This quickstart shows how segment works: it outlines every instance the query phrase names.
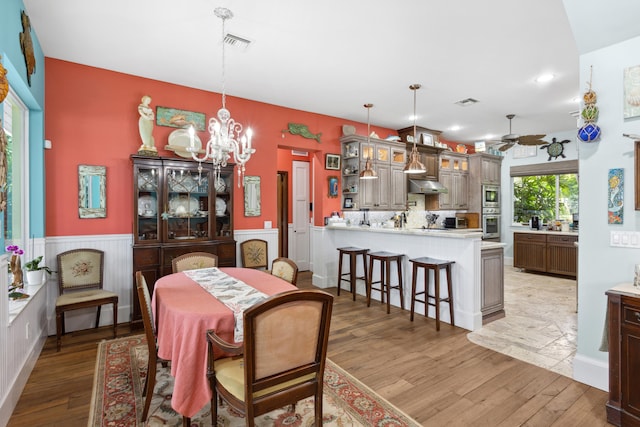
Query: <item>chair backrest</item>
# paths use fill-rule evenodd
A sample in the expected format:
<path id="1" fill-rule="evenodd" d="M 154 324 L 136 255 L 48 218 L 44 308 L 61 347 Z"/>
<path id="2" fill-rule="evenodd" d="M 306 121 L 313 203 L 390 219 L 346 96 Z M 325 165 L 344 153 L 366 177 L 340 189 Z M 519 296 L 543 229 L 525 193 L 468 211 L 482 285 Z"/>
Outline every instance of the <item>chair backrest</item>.
<path id="1" fill-rule="evenodd" d="M 297 280 L 298 268 L 296 264 L 291 260 L 285 257 L 279 257 L 274 260 L 272 264 L 271 274 L 289 282 L 296 286 Z"/>
<path id="2" fill-rule="evenodd" d="M 74 249 L 57 255 L 58 286 L 60 294 L 68 290 L 97 289 L 103 289 L 104 252 L 96 249 Z"/>
<path id="3" fill-rule="evenodd" d="M 138 299 L 140 305 L 149 353 L 149 365 L 157 363 L 156 336 L 156 330 L 151 307 L 151 300 L 150 295 L 146 281 L 141 271 L 137 271 L 135 275 L 136 279 L 136 284 Z"/>
<path id="4" fill-rule="evenodd" d="M 333 299 L 333 295 L 317 290 L 292 290 L 275 295 L 244 311 L 244 353 L 245 375 L 245 396 L 254 396 L 256 392 L 304 376 L 310 376 L 304 383 L 298 383 L 295 387 L 297 393 L 304 389 L 311 396 L 319 381 L 322 385 L 330 325 Z M 287 388 L 283 388 L 278 392 L 252 399 L 254 405 L 261 400 L 286 400 Z"/>
<path id="5" fill-rule="evenodd" d="M 246 268 L 255 268 L 257 269 L 262 268 L 266 269 L 268 266 L 268 246 L 266 241 L 259 239 L 251 239 L 245 241 L 240 244 L 242 266 Z"/>
<path id="6" fill-rule="evenodd" d="M 218 263 L 218 259 L 217 255 L 205 252 L 193 252 L 184 254 L 177 257 L 172 260 L 172 272 L 175 273 L 187 270 L 199 269 L 202 268 L 217 267 Z"/>

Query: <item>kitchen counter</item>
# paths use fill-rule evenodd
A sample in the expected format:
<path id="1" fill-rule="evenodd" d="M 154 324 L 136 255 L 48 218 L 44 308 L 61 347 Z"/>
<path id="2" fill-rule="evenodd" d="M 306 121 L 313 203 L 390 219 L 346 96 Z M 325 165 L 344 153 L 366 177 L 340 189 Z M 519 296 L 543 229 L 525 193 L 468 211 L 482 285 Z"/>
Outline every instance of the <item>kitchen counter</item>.
<path id="1" fill-rule="evenodd" d="M 527 228 L 518 229 L 514 228 L 513 231 L 515 233 L 524 233 L 539 234 L 558 235 L 562 235 L 577 236 L 580 234 L 576 231 L 571 231 L 565 232 L 561 231 L 539 230 L 538 230 Z"/>
<path id="2" fill-rule="evenodd" d="M 481 249 L 484 250 L 490 249 L 503 248 L 508 244 L 501 242 L 487 241 L 483 241 L 481 244 Z"/>
<path id="3" fill-rule="evenodd" d="M 377 251 L 387 251 L 402 254 L 403 286 L 403 294 L 405 302 L 405 310 L 409 309 L 411 293 L 412 269 L 411 259 L 422 257 L 431 257 L 439 259 L 454 261 L 452 268 L 455 325 L 471 331 L 482 327 L 481 296 L 481 257 L 482 231 L 478 229 L 403 229 L 376 227 L 349 226 L 345 225 L 329 225 L 324 228 L 322 239 L 322 274 L 330 278 L 326 285 L 335 287 L 338 262 L 337 247 L 354 246 L 368 249 L 372 252 Z M 355 292 L 363 298 L 366 293 L 363 280 L 358 280 Z M 391 291 L 391 304 L 400 307 L 399 292 Z M 416 313 L 419 317 L 425 313 L 424 304 L 416 304 Z M 441 311 L 441 321 L 450 322 L 448 310 Z M 362 261 L 358 259 L 357 275 L 362 273 Z M 424 283 L 422 270 L 418 278 L 419 287 Z M 377 264 L 373 279 L 378 281 L 379 271 Z M 429 307 L 429 317 L 435 317 L 434 307 Z M 374 292 L 373 300 L 379 300 L 378 292 Z"/>
<path id="4" fill-rule="evenodd" d="M 482 236 L 482 229 L 445 229 L 441 228 L 423 229 L 393 228 L 377 227 L 338 225 L 328 225 L 327 229 L 336 229 L 350 231 L 365 231 L 373 233 L 384 233 L 433 237 L 441 237 L 459 239 L 477 238 Z"/>

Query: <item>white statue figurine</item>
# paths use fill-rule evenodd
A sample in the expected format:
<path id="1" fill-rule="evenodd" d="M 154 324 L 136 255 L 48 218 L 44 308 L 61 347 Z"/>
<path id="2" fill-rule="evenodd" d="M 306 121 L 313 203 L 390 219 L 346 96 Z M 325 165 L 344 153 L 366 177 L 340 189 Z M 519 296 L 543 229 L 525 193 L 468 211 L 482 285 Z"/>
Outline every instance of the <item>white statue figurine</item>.
<path id="1" fill-rule="evenodd" d="M 157 154 L 157 150 L 155 147 L 155 142 L 152 133 L 153 129 L 154 115 L 153 109 L 149 105 L 152 99 L 146 95 L 141 98 L 141 103 L 138 107 L 138 111 L 140 115 L 139 122 L 139 130 L 142 141 L 142 144 L 137 152 L 140 154 Z"/>

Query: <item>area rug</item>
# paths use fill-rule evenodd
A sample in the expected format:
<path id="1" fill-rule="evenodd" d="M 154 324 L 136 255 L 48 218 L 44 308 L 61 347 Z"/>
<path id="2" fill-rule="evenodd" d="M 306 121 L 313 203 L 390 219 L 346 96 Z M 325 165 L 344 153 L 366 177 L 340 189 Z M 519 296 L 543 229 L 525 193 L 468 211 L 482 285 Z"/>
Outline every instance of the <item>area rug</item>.
<path id="1" fill-rule="evenodd" d="M 182 426 L 182 417 L 171 408 L 171 395 L 173 383 L 169 368 L 158 367 L 157 380 L 147 422 L 143 424 L 139 422 L 143 407 L 142 391 L 147 370 L 148 351 L 143 334 L 99 343 L 88 427 L 126 427 L 146 425 L 151 426 Z M 328 359 L 324 379 L 323 426 L 382 426 L 386 427 L 407 426 L 416 427 L 420 425 Z M 307 427 L 313 425 L 313 397 L 297 403 L 295 413 L 287 412 L 287 408 L 274 411 L 256 418 L 256 426 L 280 426 Z M 246 425 L 244 418 L 233 412 L 226 404 L 218 408 L 218 426 L 233 427 Z M 211 413 L 208 405 L 191 419 L 193 427 L 211 426 Z"/>

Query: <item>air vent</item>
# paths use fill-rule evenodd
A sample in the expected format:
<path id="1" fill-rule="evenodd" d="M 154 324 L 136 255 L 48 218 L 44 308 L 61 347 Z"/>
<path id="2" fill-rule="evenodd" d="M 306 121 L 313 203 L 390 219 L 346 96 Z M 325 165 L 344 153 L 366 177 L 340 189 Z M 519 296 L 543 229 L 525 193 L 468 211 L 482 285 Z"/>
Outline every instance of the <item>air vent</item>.
<path id="1" fill-rule="evenodd" d="M 295 150 L 291 150 L 292 155 L 297 156 L 301 156 L 308 157 L 308 152 Z"/>
<path id="2" fill-rule="evenodd" d="M 473 105 L 479 102 L 478 100 L 471 98 L 467 98 L 454 103 L 456 104 L 465 107 Z"/>
<path id="3" fill-rule="evenodd" d="M 571 115 L 569 116 L 576 117 L 580 116 L 580 110 L 574 110 L 576 111 L 572 111 L 568 114 Z"/>
<path id="4" fill-rule="evenodd" d="M 237 49 L 245 50 L 251 45 L 251 40 L 229 33 L 227 33 L 224 38 L 224 43 L 228 45 Z"/>

